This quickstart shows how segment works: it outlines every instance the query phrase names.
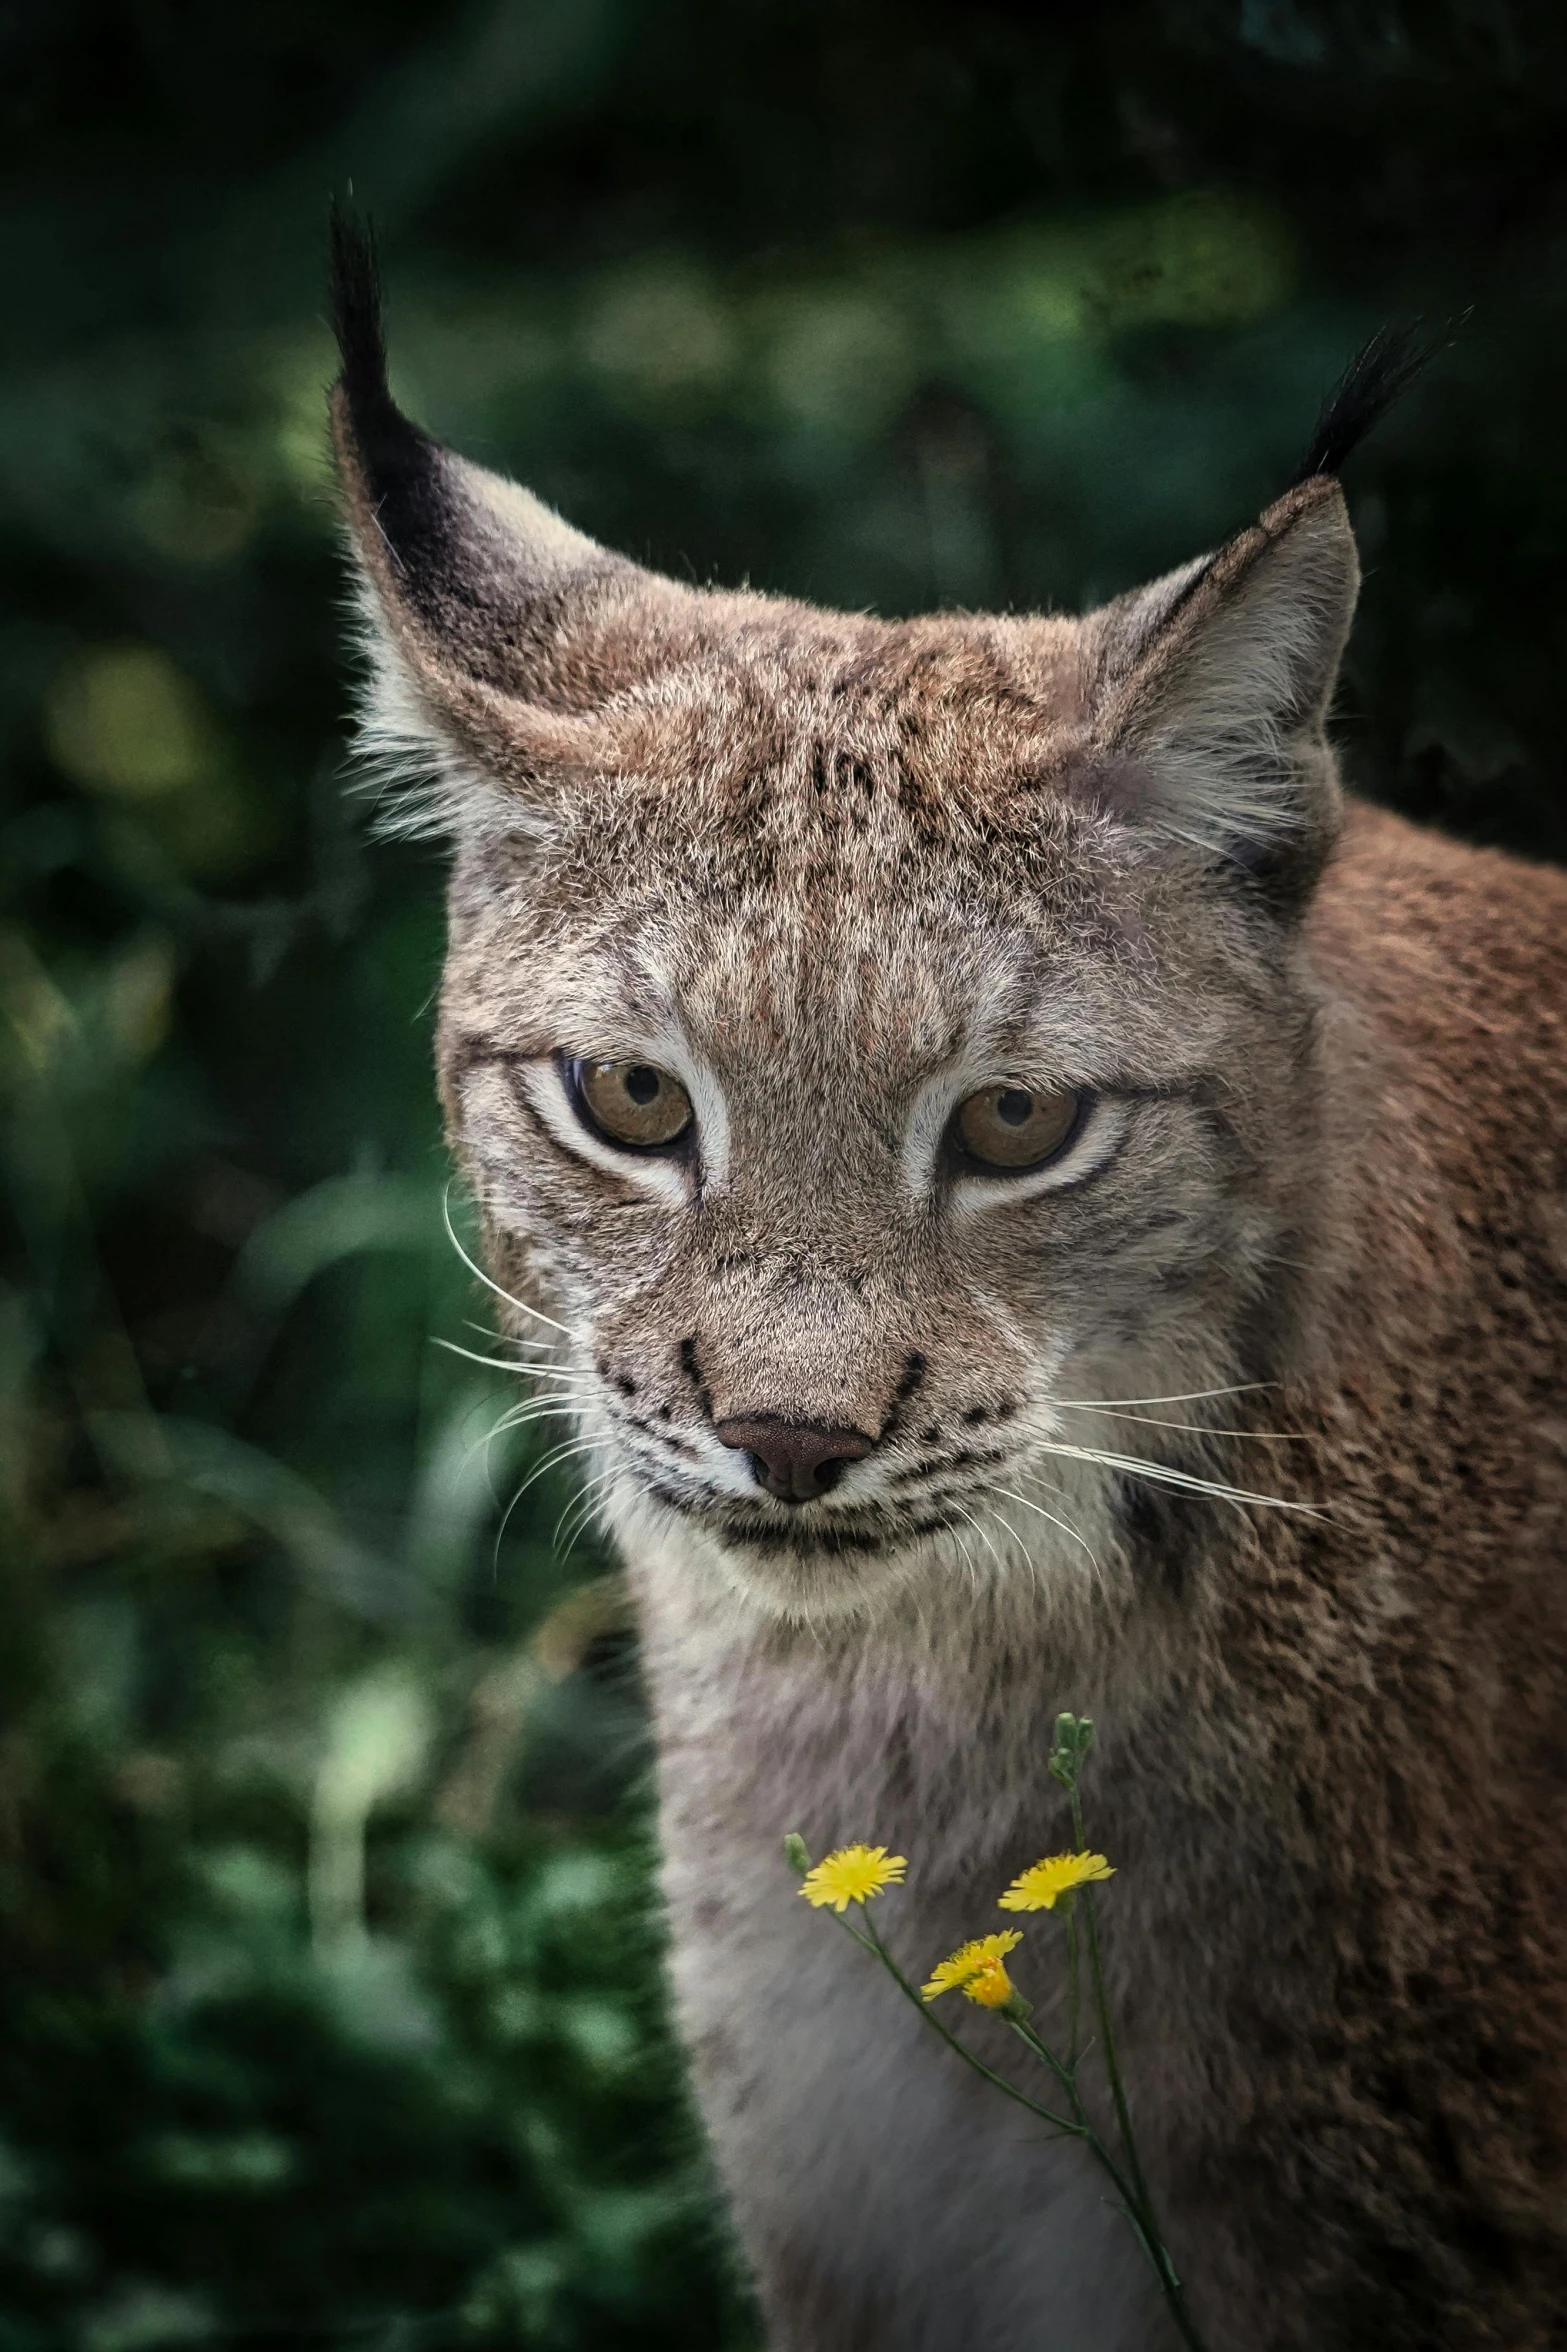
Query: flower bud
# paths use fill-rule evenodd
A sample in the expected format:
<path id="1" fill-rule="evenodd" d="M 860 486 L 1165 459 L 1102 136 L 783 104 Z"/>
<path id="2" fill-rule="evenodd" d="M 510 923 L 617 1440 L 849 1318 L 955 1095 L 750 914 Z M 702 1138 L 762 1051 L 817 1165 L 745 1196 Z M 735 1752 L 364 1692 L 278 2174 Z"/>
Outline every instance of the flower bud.
<path id="1" fill-rule="evenodd" d="M 802 1878 L 808 1873 L 811 1867 L 810 1855 L 802 1837 L 797 1833 L 792 1832 L 785 1835 L 782 1841 L 784 1858 L 791 1869 Z"/>
<path id="2" fill-rule="evenodd" d="M 1081 1768 L 1094 1742 L 1095 1728 L 1092 1718 L 1080 1718 L 1064 1711 L 1056 1719 L 1052 1747 L 1047 1761 L 1050 1774 L 1068 1789 L 1075 1789 Z"/>

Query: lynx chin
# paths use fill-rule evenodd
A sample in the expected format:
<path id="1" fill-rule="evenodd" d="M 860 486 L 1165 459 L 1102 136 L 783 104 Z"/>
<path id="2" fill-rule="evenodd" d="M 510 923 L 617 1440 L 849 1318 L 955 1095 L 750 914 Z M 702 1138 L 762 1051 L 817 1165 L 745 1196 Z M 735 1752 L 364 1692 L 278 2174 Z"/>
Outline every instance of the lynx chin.
<path id="1" fill-rule="evenodd" d="M 920 1860 L 891 1904 L 916 1974 L 962 1943 L 1009 1879 L 1068 1840 L 1046 1757 L 1058 1708 L 1097 1720 L 1094 1835 L 1117 1865 L 1106 1962 L 1139 2141 L 1170 2244 L 1214 2352 L 1541 2352 L 1567 2343 L 1567 1724 L 1564 1720 L 1563 1028 L 1567 882 L 1345 800 L 1325 725 L 1359 578 L 1336 467 L 1399 373 L 1385 348 L 1349 377 L 1296 484 L 1217 552 L 1081 618 L 948 615 L 898 622 L 676 583 L 596 546 L 527 493 L 434 443 L 390 401 L 369 245 L 339 225 L 334 293 L 343 369 L 332 412 L 371 665 L 362 729 L 391 825 L 442 834 L 453 860 L 438 1069 L 452 1149 L 477 1198 L 499 1315 L 568 1421 L 636 1594 L 656 1724 L 673 1991 L 703 2110 L 775 2352 L 1156 2352 L 1171 2340 L 1128 2232 L 1073 2151 L 1013 2123 L 872 1971 L 851 1970 L 776 1857 L 784 1826 L 822 1853 L 867 1833 Z M 1006 2028 L 976 2009 L 963 2028 L 1001 2066 Z"/>

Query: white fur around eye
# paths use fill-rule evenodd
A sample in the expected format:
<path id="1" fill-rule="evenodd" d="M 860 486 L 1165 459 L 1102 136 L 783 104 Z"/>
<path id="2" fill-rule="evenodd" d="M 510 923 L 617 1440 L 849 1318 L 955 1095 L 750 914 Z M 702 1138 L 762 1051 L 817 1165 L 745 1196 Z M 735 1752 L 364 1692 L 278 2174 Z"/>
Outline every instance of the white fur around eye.
<path id="1" fill-rule="evenodd" d="M 1124 1136 L 1129 1117 L 1128 1105 L 1113 1098 L 1095 1097 L 1062 1155 L 1036 1171 L 989 1177 L 973 1171 L 958 1175 L 951 1186 L 951 1206 L 962 1215 L 993 1206 L 1012 1205 L 1080 1182 L 1106 1164 Z M 943 1143 L 953 1114 L 966 1097 L 996 1077 L 989 1067 L 945 1075 L 929 1083 L 916 1100 L 905 1136 L 902 1170 L 906 1191 L 915 1201 L 929 1198 L 939 1183 Z"/>
<path id="2" fill-rule="evenodd" d="M 691 1198 L 693 1186 L 690 1166 L 684 1161 L 618 1149 L 586 1128 L 567 1091 L 560 1068 L 552 1058 L 540 1058 L 524 1065 L 518 1074 L 531 1106 L 558 1142 L 584 1160 L 638 1184 L 652 1195 L 679 1206 Z M 602 1048 L 607 1058 L 644 1061 L 679 1080 L 691 1102 L 695 1125 L 695 1139 L 704 1193 L 720 1190 L 728 1179 L 731 1153 L 731 1126 L 724 1092 L 713 1072 L 693 1054 L 683 1032 L 673 1026 L 653 1034 L 613 1039 Z"/>
<path id="3" fill-rule="evenodd" d="M 726 1099 L 715 1074 L 694 1056 L 683 1032 L 673 1026 L 640 1042 L 634 1055 L 673 1076 L 683 1085 L 693 1107 L 704 1193 L 722 1190 L 728 1178 L 731 1153 L 731 1130 Z"/>
<path id="4" fill-rule="evenodd" d="M 682 1206 L 691 1198 L 692 1180 L 688 1165 L 683 1160 L 617 1148 L 588 1129 L 568 1095 L 563 1074 L 554 1057 L 535 1059 L 520 1065 L 516 1075 L 530 1106 L 556 1142 L 576 1156 L 672 1206 Z"/>
<path id="5" fill-rule="evenodd" d="M 937 1166 L 946 1129 L 956 1105 L 971 1088 L 965 1076 L 948 1073 L 927 1083 L 918 1095 L 909 1118 L 902 1155 L 902 1175 L 906 1193 L 912 1201 L 924 1201 L 934 1188 Z"/>
<path id="6" fill-rule="evenodd" d="M 1048 1192 L 1070 1188 L 1097 1172 L 1112 1158 L 1125 1134 L 1130 1120 L 1130 1107 L 1120 1099 L 1095 1097 L 1087 1108 L 1071 1140 L 1058 1157 L 1036 1171 L 990 1177 L 969 1171 L 957 1176 L 952 1187 L 952 1205 L 956 1212 L 964 1216 L 991 1207 L 1014 1206 Z"/>

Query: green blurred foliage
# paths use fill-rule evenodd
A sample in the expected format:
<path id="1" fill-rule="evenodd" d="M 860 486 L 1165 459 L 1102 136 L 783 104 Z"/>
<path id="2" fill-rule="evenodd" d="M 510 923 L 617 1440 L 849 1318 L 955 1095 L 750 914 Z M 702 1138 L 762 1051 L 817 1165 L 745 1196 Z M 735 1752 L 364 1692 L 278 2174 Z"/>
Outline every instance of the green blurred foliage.
<path id="1" fill-rule="evenodd" d="M 0 390 L 0 1161 L 5 1179 L 0 1351 L 0 2352 L 144 2352 L 187 2343 L 738 2347 L 752 2340 L 661 2013 L 635 1656 L 550 1423 L 506 1422 L 514 1378 L 434 1343 L 487 1353 L 482 1293 L 450 1245 L 428 1063 L 441 927 L 436 855 L 373 845 L 341 789 L 347 686 L 323 399 L 332 366 L 319 308 L 325 205 L 350 183 L 383 232 L 397 389 L 422 422 L 557 501 L 581 526 L 672 571 L 882 608 L 1079 603 L 1182 560 L 1249 517 L 1287 477 L 1323 392 L 1358 339 L 1388 315 L 1471 316 L 1454 349 L 1354 466 L 1349 487 L 1370 573 L 1344 694 L 1344 739 L 1361 785 L 1417 815 L 1545 857 L 1566 849 L 1556 716 L 1566 482 L 1559 428 L 1567 18 L 1500 0 L 1196 0 L 1104 9 L 714 0 L 273 1 L 17 0 L 0 27 L 0 293 L 9 353 Z"/>

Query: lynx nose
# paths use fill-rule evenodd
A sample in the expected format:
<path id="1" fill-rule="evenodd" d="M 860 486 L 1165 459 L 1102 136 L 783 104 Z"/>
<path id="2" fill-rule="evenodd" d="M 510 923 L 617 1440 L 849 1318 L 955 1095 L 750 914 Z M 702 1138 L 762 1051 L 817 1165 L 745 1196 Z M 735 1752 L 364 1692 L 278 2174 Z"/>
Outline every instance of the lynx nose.
<path id="1" fill-rule="evenodd" d="M 748 1453 L 757 1482 L 778 1499 L 797 1505 L 823 1495 L 836 1483 L 846 1463 L 862 1459 L 872 1451 L 872 1441 L 855 1431 L 790 1422 L 775 1415 L 728 1419 L 716 1425 L 716 1434 L 725 1445 Z"/>

